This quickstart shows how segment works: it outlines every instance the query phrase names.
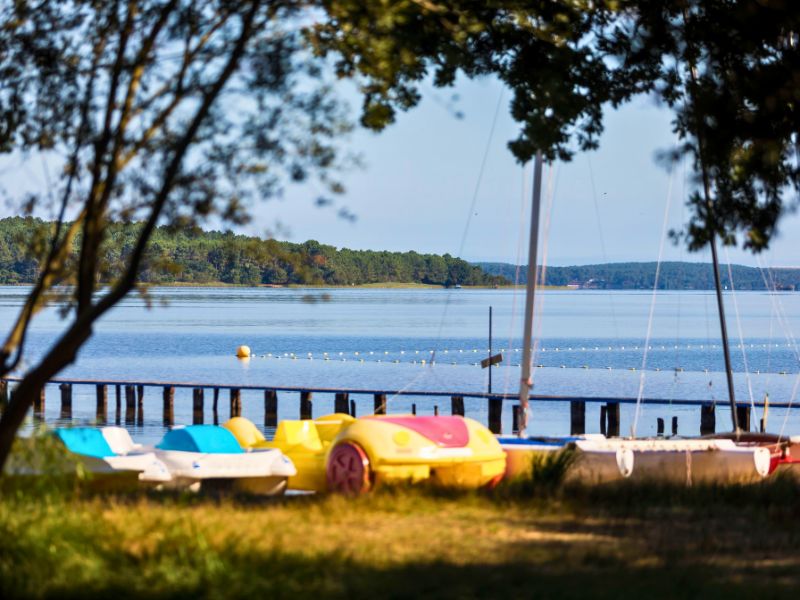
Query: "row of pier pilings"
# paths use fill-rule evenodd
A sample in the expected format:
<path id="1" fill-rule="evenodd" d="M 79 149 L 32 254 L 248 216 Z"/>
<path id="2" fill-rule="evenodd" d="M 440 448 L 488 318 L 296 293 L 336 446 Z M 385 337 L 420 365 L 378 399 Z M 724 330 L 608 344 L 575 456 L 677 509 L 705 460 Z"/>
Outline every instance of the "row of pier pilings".
<path id="1" fill-rule="evenodd" d="M 113 390 L 115 423 L 140 424 L 144 423 L 144 398 L 146 389 L 160 386 L 162 399 L 162 418 L 164 426 L 174 425 L 175 386 L 169 385 L 157 386 L 132 383 L 94 384 L 96 401 L 95 419 L 98 424 L 109 423 L 109 387 Z M 192 424 L 204 424 L 206 391 L 211 391 L 213 422 L 218 425 L 220 409 L 219 405 L 221 390 L 228 391 L 229 415 L 233 417 L 242 415 L 242 391 L 239 387 L 192 387 Z M 608 437 L 618 437 L 620 433 L 620 402 L 607 402 L 600 406 L 600 432 Z M 580 435 L 586 433 L 586 400 L 570 400 L 570 435 Z M 278 390 L 263 389 L 264 427 L 276 427 L 278 420 Z M 488 397 L 488 428 L 495 433 L 501 433 L 504 398 L 500 397 Z M 715 434 L 716 421 L 715 405 L 711 403 L 700 404 L 700 435 Z M 60 419 L 72 419 L 73 383 L 58 383 L 60 394 Z M 345 390 L 334 393 L 334 412 L 356 416 L 356 403 Z M 313 391 L 299 391 L 299 418 L 306 419 L 313 418 Z M 744 431 L 750 431 L 751 409 L 750 405 L 737 405 L 738 421 Z M 373 414 L 387 414 L 387 393 L 373 393 Z M 465 416 L 464 396 L 453 394 L 450 398 L 450 414 Z M 34 419 L 40 421 L 44 418 L 46 395 L 43 388 L 33 407 Z M 8 380 L 0 380 L 0 411 L 6 405 L 11 392 Z M 516 403 L 512 408 L 512 432 L 518 432 L 522 421 L 521 407 Z M 665 435 L 665 419 L 657 417 L 657 436 Z M 674 415 L 671 420 L 671 435 L 678 435 L 678 418 Z M 439 405 L 433 405 L 433 415 L 439 415 Z M 417 414 L 417 404 L 411 404 L 411 413 Z M 763 419 L 760 430 L 764 430 Z"/>

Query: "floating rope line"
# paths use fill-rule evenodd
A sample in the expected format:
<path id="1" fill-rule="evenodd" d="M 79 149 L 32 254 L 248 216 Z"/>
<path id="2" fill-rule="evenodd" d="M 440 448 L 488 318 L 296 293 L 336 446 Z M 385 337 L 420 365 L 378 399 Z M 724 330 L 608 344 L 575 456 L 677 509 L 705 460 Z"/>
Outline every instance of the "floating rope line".
<path id="1" fill-rule="evenodd" d="M 316 356 L 311 353 L 280 353 L 254 354 L 253 358 L 296 361 L 301 360 L 324 362 L 346 362 L 364 364 L 405 365 L 419 365 L 423 366 L 438 365 L 463 366 L 480 366 L 480 360 L 473 358 L 471 352 L 466 354 L 470 359 L 450 360 L 444 359 L 432 362 L 428 359 L 419 357 L 417 353 L 408 353 L 404 355 L 402 360 L 398 358 L 378 358 L 379 353 L 375 353 L 370 358 L 362 355 L 350 356 L 354 353 L 332 356 Z M 589 365 L 585 363 L 572 363 L 544 364 L 540 362 L 533 365 L 537 369 L 603 370 L 614 370 L 660 372 L 687 373 L 719 373 L 724 371 L 707 367 L 688 369 L 683 366 L 657 366 L 648 368 L 640 366 L 627 366 Z M 751 371 L 751 374 L 762 375 L 792 375 L 800 371 L 770 371 L 758 369 Z M 521 363 L 509 361 L 506 367 L 519 367 Z M 506 368 L 499 365 L 493 368 Z"/>
<path id="2" fill-rule="evenodd" d="M 658 352 L 671 353 L 674 349 L 697 351 L 718 349 L 721 344 L 688 344 L 684 345 L 662 344 L 627 344 L 610 346 L 555 346 L 538 348 L 538 353 L 576 353 L 589 354 L 610 353 L 635 354 L 646 349 L 650 353 Z M 307 357 L 334 360 L 351 358 L 356 359 L 367 357 L 384 357 L 387 361 L 393 356 L 398 356 L 404 357 L 413 355 L 430 354 L 433 350 L 427 349 L 343 351 L 305 352 L 286 352 L 264 353 L 262 357 L 270 358 L 280 356 L 291 358 Z M 729 348 L 734 349 L 769 349 L 785 347 L 794 351 L 795 345 L 791 343 L 730 343 Z M 484 354 L 488 352 L 488 348 L 469 348 L 452 348 L 435 350 L 439 356 L 446 355 L 445 358 L 475 354 Z M 501 347 L 492 350 L 503 352 L 509 355 L 521 353 L 522 349 L 517 347 L 511 348 Z"/>

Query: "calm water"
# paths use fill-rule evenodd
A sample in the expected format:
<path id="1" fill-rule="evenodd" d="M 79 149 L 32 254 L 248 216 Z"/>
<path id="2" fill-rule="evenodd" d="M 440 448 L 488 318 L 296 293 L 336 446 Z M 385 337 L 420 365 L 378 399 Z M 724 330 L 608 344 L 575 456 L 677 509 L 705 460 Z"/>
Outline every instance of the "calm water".
<path id="1" fill-rule="evenodd" d="M 488 354 L 488 306 L 494 307 L 494 350 L 504 349 L 505 362 L 493 371 L 493 391 L 514 392 L 518 384 L 524 292 L 507 290 L 266 289 L 159 288 L 150 292 L 152 308 L 140 297 L 130 297 L 106 316 L 65 377 L 223 384 L 463 391 L 486 391 L 488 372 L 475 364 Z M 549 291 L 540 295 L 535 380 L 535 393 L 596 396 L 636 396 L 639 386 L 652 297 L 649 292 Z M 645 369 L 645 397 L 726 400 L 714 295 L 709 292 L 663 292 L 657 296 Z M 800 363 L 791 333 L 800 330 L 800 294 L 745 292 L 726 299 L 738 399 L 762 398 L 766 392 L 777 403 L 791 400 Z M 679 416 L 681 433 L 697 434 L 699 419 L 696 409 L 673 406 L 645 406 L 638 433 L 655 433 L 656 417 Z M 30 334 L 28 364 L 56 338 L 63 326 L 55 308 L 40 314 Z M 567 404 L 534 404 L 533 432 L 550 434 L 568 432 Z M 145 397 L 145 423 L 132 431 L 142 441 L 154 441 L 162 435 L 160 389 L 148 387 Z M 0 286 L 0 322 L 8 328 L 20 306 L 27 288 Z M 87 422 L 94 417 L 94 389 L 75 387 L 74 420 Z M 407 411 L 413 401 L 422 412 L 432 412 L 435 401 L 448 411 L 449 399 L 390 398 L 389 411 Z M 176 390 L 175 415 L 177 423 L 191 422 L 191 390 Z M 243 393 L 244 414 L 257 422 L 263 421 L 261 393 Z M 280 417 L 297 416 L 297 398 L 285 393 L 280 398 Z M 57 420 L 59 407 L 57 388 L 48 388 L 47 420 Z M 485 420 L 484 401 L 466 401 L 467 414 Z M 315 415 L 332 410 L 332 399 L 321 395 L 314 399 Z M 770 410 L 770 430 L 782 429 L 786 410 Z M 588 406 L 587 430 L 599 429 L 599 406 Z M 248 344 L 256 355 L 246 362 L 233 356 L 239 344 Z M 359 414 L 371 412 L 372 396 L 354 396 Z M 800 420 L 790 411 L 786 431 L 800 433 Z M 717 417 L 718 429 L 728 428 L 729 414 L 720 407 Z M 633 411 L 623 406 L 622 431 L 629 429 Z M 227 397 L 223 395 L 220 418 L 227 418 Z M 510 409 L 507 405 L 505 430 L 510 429 Z"/>

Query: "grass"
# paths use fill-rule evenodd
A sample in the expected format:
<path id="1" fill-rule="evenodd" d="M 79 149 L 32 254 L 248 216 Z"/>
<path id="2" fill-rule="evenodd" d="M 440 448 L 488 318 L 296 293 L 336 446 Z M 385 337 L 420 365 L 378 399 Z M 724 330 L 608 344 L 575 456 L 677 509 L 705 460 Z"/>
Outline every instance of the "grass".
<path id="1" fill-rule="evenodd" d="M 333 496 L 298 496 L 269 501 L 246 499 L 136 494 L 98 497 L 69 490 L 49 495 L 5 488 L 0 502 L 0 593 L 4 597 L 139 597 L 277 598 L 292 597 L 343 598 L 470 598 L 506 596 L 582 598 L 771 597 L 785 596 L 799 585 L 800 492 L 794 480 L 780 479 L 753 486 L 679 488 L 667 486 L 564 487 L 552 476 L 524 485 L 504 485 L 489 493 L 463 493 L 417 488 L 385 489 L 357 500 Z"/>

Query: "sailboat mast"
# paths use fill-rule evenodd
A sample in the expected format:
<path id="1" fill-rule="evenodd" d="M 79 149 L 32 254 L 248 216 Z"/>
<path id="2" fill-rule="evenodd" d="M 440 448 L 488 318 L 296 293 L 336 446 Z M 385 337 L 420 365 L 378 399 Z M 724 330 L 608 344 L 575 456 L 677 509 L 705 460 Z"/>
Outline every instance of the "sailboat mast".
<path id="1" fill-rule="evenodd" d="M 720 325 L 729 399 L 732 418 L 733 431 L 738 434 L 739 427 L 735 396 L 729 345 L 722 293 L 718 258 L 716 246 L 715 236 L 712 232 L 710 243 L 711 249 L 716 295 Z"/>
<path id="2" fill-rule="evenodd" d="M 710 240 L 716 296 L 721 332 L 723 351 L 733 430 L 737 437 L 740 432 L 737 413 L 726 323 L 719 270 L 719 264 L 716 246 L 716 235 L 712 228 Z M 710 179 L 705 159 L 702 133 L 701 120 L 696 104 L 696 92 L 698 74 L 697 65 L 690 60 L 689 69 L 690 85 L 688 89 L 691 102 L 695 105 L 695 133 L 697 141 L 697 156 L 699 160 L 702 177 L 704 197 L 709 218 L 714 214 L 714 207 L 710 191 Z M 683 12 L 684 27 L 688 27 L 689 17 L 687 9 L 684 5 Z"/>
<path id="3" fill-rule="evenodd" d="M 523 342 L 523 358 L 521 364 L 521 373 L 519 399 L 521 410 L 520 436 L 522 436 L 527 426 L 530 389 L 532 385 L 531 375 L 532 359 L 532 339 L 533 319 L 537 272 L 537 254 L 542 181 L 542 172 L 543 158 L 541 152 L 537 152 L 534 165 L 533 199 L 531 214 L 531 224 L 529 240 L 525 312 Z"/>

